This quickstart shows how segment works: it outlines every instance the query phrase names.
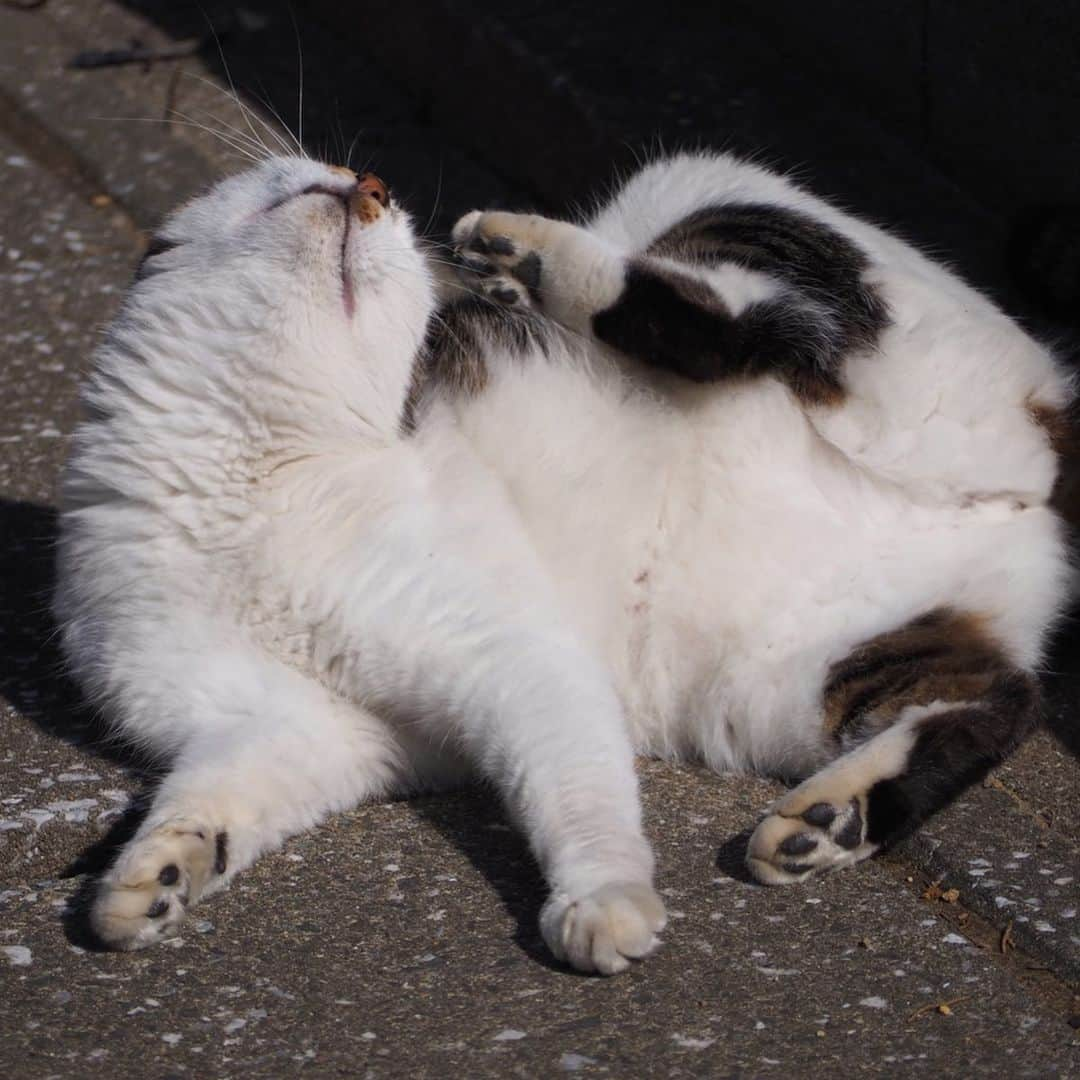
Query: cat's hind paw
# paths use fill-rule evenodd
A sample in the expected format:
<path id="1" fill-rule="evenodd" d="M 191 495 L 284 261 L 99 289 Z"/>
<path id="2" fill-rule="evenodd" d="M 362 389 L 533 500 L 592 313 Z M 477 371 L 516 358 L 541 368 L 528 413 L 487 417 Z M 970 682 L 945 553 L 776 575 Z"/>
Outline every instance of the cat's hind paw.
<path id="1" fill-rule="evenodd" d="M 541 929 L 545 940 L 555 956 L 580 971 L 612 975 L 626 970 L 632 961 L 639 960 L 650 954 L 659 944 L 658 935 L 667 923 L 663 901 L 649 885 L 636 883 L 606 885 L 581 897 L 572 898 L 564 894 L 555 894 L 548 901 L 541 915 Z"/>
<path id="2" fill-rule="evenodd" d="M 777 801 L 756 828 L 749 842 L 746 860 L 748 869 L 758 881 L 772 886 L 798 883 L 823 872 L 834 870 L 866 858 L 877 850 L 877 845 L 867 843 L 865 800 L 863 796 L 840 791 L 827 791 L 824 776 L 811 779 Z"/>
<path id="3" fill-rule="evenodd" d="M 90 925 L 102 944 L 114 949 L 127 950 L 143 948 L 174 935 L 190 907 L 206 889 L 211 880 L 226 871 L 227 839 L 225 832 L 215 832 L 204 824 L 187 820 L 171 820 L 134 839 L 98 883 L 89 914 Z"/>

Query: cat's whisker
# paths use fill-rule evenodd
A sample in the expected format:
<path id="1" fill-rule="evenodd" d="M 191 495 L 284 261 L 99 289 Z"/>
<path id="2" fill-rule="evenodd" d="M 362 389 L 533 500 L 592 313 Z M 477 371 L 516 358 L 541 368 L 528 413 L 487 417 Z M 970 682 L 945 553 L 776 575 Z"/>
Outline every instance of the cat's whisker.
<path id="1" fill-rule="evenodd" d="M 178 110 L 172 110 L 171 115 L 162 122 L 174 123 L 195 128 L 215 137 L 249 160 L 254 164 L 259 164 L 262 159 L 259 152 L 251 148 L 250 143 L 246 143 L 228 134 L 199 121 L 187 114 Z"/>
<path id="2" fill-rule="evenodd" d="M 290 141 L 285 144 L 286 148 L 284 152 L 290 156 L 296 156 L 310 160 L 310 156 L 297 136 L 283 118 L 280 113 L 271 103 L 266 95 L 265 88 L 260 82 L 261 95 L 247 91 L 258 103 L 270 113 Z"/>
<path id="3" fill-rule="evenodd" d="M 199 112 L 203 114 L 210 120 L 220 125 L 236 139 L 241 141 L 250 147 L 260 160 L 265 160 L 274 155 L 262 141 L 249 135 L 239 128 L 227 122 L 224 118 L 200 107 Z"/>
<path id="4" fill-rule="evenodd" d="M 241 101 L 220 38 L 208 14 L 203 12 L 216 46 L 221 64 L 233 99 L 240 108 L 257 141 L 261 142 L 248 115 L 248 110 Z M 260 117 L 256 115 L 265 130 L 283 147 L 287 145 L 276 131 Z M 271 156 L 269 149 L 263 144 L 268 156 Z M 277 122 L 281 123 L 279 117 Z"/>
<path id="5" fill-rule="evenodd" d="M 260 126 L 287 154 L 291 154 L 291 149 L 280 132 L 256 111 L 245 104 L 236 89 L 230 85 L 228 90 L 215 81 L 204 77 L 194 72 L 183 72 L 186 76 L 216 91 L 239 109 L 251 133 L 252 138 L 262 147 L 267 157 L 274 156 L 275 150 L 267 144 L 263 135 L 254 125 L 252 121 L 257 121 Z"/>
<path id="6" fill-rule="evenodd" d="M 298 135 L 297 142 L 302 148 L 303 142 L 304 96 L 304 64 L 301 37 L 298 24 L 294 10 L 290 4 L 288 11 L 292 21 L 296 40 L 298 68 Z"/>
<path id="7" fill-rule="evenodd" d="M 236 143 L 220 131 L 198 122 L 174 110 L 174 114 L 167 117 L 125 117 L 121 116 L 107 117 L 102 116 L 89 118 L 94 120 L 117 121 L 160 124 L 192 127 L 204 132 L 217 139 L 227 146 L 234 152 L 255 164 L 259 164 L 260 158 L 245 145 Z"/>

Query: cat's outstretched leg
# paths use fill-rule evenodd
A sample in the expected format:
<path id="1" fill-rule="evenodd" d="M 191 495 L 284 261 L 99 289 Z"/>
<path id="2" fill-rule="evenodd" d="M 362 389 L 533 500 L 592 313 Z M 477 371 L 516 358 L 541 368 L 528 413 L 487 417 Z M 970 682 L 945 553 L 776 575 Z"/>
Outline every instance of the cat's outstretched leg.
<path id="1" fill-rule="evenodd" d="M 747 866 L 765 884 L 790 884 L 861 860 L 899 841 L 1014 751 L 1036 723 L 1038 692 L 1034 678 L 1009 664 L 975 618 L 940 609 L 863 645 L 831 670 L 824 694 L 827 725 L 838 746 L 854 747 L 774 803 L 754 832 L 747 851 Z"/>
<path id="2" fill-rule="evenodd" d="M 233 686 L 244 682 L 252 692 L 250 699 L 221 701 L 215 715 L 201 715 L 154 795 L 145 821 L 98 883 L 89 914 L 91 926 L 104 944 L 117 949 L 139 949 L 172 935 L 195 902 L 218 890 L 261 854 L 277 847 L 287 837 L 315 825 L 331 813 L 384 794 L 406 781 L 398 750 L 383 724 L 365 711 L 337 701 L 318 684 L 268 659 L 246 654 L 235 658 L 239 668 L 245 665 L 250 679 L 240 680 L 234 668 Z"/>
<path id="3" fill-rule="evenodd" d="M 552 891 L 541 917 L 541 929 L 551 950 L 580 970 L 614 974 L 652 951 L 665 921 L 663 903 L 652 887 L 653 855 L 643 832 L 633 752 L 618 696 L 606 669 L 566 625 L 541 567 L 509 517 L 500 521 L 501 493 L 483 490 L 453 504 L 468 508 L 457 529 L 412 510 L 370 522 L 362 544 L 353 545 L 328 579 L 349 584 L 348 596 L 339 605 L 342 621 L 331 632 L 335 686 L 348 699 L 366 700 L 389 715 L 403 716 L 435 745 L 451 744 L 503 797 L 509 811 L 526 836 Z M 498 542 L 477 559 L 476 507 L 493 500 L 488 523 Z M 495 569 L 501 558 L 513 575 Z M 513 583 L 493 588 L 492 580 Z"/>

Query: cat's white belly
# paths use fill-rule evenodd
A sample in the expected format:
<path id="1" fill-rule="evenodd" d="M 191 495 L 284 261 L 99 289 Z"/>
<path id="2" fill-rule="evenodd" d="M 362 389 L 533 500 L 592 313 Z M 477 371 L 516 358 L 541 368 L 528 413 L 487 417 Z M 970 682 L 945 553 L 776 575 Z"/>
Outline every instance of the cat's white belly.
<path id="1" fill-rule="evenodd" d="M 499 381 L 478 404 L 463 408 L 461 426 L 477 452 L 502 479 L 573 623 L 613 673 L 638 749 L 662 755 L 703 755 L 713 766 L 797 773 L 816 767 L 826 758 L 820 693 L 828 667 L 862 642 L 940 606 L 979 612 L 1019 663 L 1031 663 L 1061 591 L 1061 538 L 1056 517 L 1044 508 L 1019 509 L 1008 497 L 962 505 L 930 502 L 855 466 L 820 435 L 786 390 L 771 381 L 725 386 L 685 408 L 677 399 L 628 401 L 610 385 L 539 364 Z"/>

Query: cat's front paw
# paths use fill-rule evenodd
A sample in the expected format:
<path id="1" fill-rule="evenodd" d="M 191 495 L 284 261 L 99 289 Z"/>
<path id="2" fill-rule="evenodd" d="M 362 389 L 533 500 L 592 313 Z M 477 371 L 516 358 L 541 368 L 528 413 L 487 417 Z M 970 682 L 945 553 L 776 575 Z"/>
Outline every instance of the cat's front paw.
<path id="1" fill-rule="evenodd" d="M 626 970 L 632 961 L 644 958 L 659 945 L 658 935 L 666 924 L 666 913 L 660 896 L 647 883 L 609 884 L 577 898 L 556 892 L 547 902 L 540 918 L 541 930 L 548 946 L 557 958 L 567 962 L 579 971 L 611 975 Z"/>
<path id="2" fill-rule="evenodd" d="M 175 934 L 189 907 L 202 895 L 213 878 L 226 872 L 227 838 L 224 832 L 216 832 L 200 822 L 173 819 L 132 840 L 99 882 L 89 912 L 90 926 L 105 946 L 123 950 L 139 949 L 163 940 Z"/>
<path id="3" fill-rule="evenodd" d="M 471 287 L 500 304 L 528 308 L 540 305 L 540 289 L 543 266 L 544 233 L 557 224 L 539 216 L 501 212 L 472 211 L 461 218 L 453 229 L 452 238 L 459 268 Z"/>

